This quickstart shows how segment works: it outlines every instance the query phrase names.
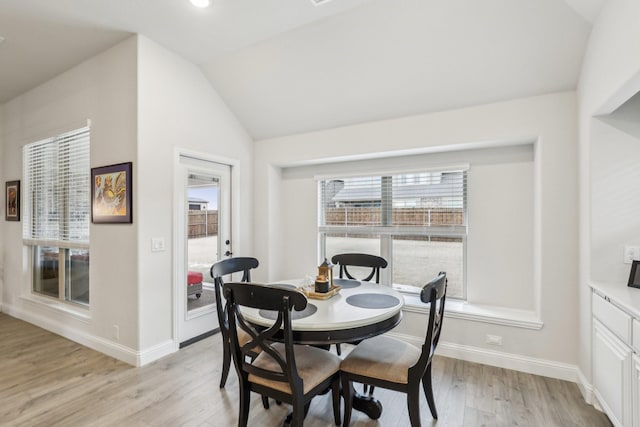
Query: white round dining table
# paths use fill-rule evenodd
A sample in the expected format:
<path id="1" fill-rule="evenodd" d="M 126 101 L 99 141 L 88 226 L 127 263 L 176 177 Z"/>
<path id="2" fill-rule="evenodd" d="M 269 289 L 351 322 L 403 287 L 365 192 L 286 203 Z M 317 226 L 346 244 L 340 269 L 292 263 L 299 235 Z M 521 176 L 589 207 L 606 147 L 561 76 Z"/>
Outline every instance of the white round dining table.
<path id="1" fill-rule="evenodd" d="M 292 325 L 294 342 L 301 344 L 324 345 L 358 341 L 385 333 L 401 323 L 404 300 L 402 294 L 387 286 L 364 281 L 335 279 L 334 284 L 343 286 L 338 293 L 327 299 L 318 299 L 308 298 L 307 308 L 301 312 L 293 312 Z M 270 327 L 273 323 L 273 313 L 251 308 L 243 307 L 242 312 L 246 320 L 257 326 Z M 299 288 L 304 284 L 304 279 L 294 279 L 275 282 L 271 284 Z"/>

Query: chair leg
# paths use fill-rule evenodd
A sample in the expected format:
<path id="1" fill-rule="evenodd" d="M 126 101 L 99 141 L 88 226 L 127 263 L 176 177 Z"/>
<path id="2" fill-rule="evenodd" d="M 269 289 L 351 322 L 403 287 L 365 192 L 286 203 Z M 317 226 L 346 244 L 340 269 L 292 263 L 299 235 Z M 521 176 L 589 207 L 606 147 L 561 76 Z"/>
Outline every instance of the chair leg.
<path id="1" fill-rule="evenodd" d="M 334 419 L 335 425 L 340 425 L 340 380 L 338 376 L 332 383 L 333 405 Z"/>
<path id="2" fill-rule="evenodd" d="M 228 377 L 230 368 L 231 360 L 231 355 L 229 345 L 230 344 L 225 342 L 223 345 L 223 360 L 222 373 L 219 387 L 224 388 Z"/>
<path id="3" fill-rule="evenodd" d="M 262 401 L 264 409 L 269 409 L 270 407 L 268 399 L 268 397 L 264 395 L 262 395 Z"/>
<path id="4" fill-rule="evenodd" d="M 239 412 L 238 427 L 247 427 L 250 403 L 250 390 L 248 386 L 240 378 L 240 399 Z"/>
<path id="5" fill-rule="evenodd" d="M 438 419 L 438 416 L 436 408 L 435 401 L 433 393 L 432 384 L 431 368 L 432 366 L 430 362 L 422 379 L 423 387 L 431 413 L 434 419 Z"/>
<path id="6" fill-rule="evenodd" d="M 336 351 L 338 356 L 342 355 L 341 354 L 341 345 L 342 344 L 338 343 L 336 345 Z"/>
<path id="7" fill-rule="evenodd" d="M 305 419 L 309 411 L 311 402 L 311 400 L 304 405 L 304 417 Z"/>
<path id="8" fill-rule="evenodd" d="M 419 409 L 420 385 L 419 380 L 412 383 L 411 380 L 408 386 L 407 395 L 407 402 L 410 421 L 411 427 L 420 427 L 420 407 Z"/>
<path id="9" fill-rule="evenodd" d="M 341 374 L 342 389 L 344 401 L 344 411 L 343 426 L 348 427 L 350 423 L 351 414 L 352 410 L 353 400 L 354 391 L 353 386 L 347 374 Z"/>
<path id="10" fill-rule="evenodd" d="M 292 404 L 293 408 L 291 420 L 291 427 L 303 427 L 304 420 L 307 410 L 308 412 L 310 402 L 305 405 L 302 399 L 295 399 L 294 397 Z"/>

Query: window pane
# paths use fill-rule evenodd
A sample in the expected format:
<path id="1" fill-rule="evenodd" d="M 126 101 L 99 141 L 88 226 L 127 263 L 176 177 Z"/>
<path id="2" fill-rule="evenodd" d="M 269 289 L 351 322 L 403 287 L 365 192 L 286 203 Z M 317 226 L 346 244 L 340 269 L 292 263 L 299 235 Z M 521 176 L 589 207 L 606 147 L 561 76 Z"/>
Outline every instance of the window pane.
<path id="1" fill-rule="evenodd" d="M 50 138 L 25 145 L 23 149 L 23 173 L 25 185 L 25 214 L 23 224 L 23 236 L 27 245 L 33 245 L 33 292 L 68 301 L 89 304 L 89 249 L 58 249 L 59 246 L 68 247 L 70 242 L 79 246 L 85 246 L 89 241 L 90 205 L 90 129 L 86 127 Z M 33 240 L 45 241 L 48 246 L 35 246 Z"/>
<path id="2" fill-rule="evenodd" d="M 464 288 L 465 238 L 467 231 L 466 205 L 467 183 L 467 170 L 443 169 L 439 171 L 419 172 L 393 175 L 326 180 L 319 182 L 320 200 L 319 232 L 321 236 L 327 236 L 325 248 L 327 257 L 343 252 L 364 252 L 378 255 L 382 252 L 393 259 L 388 259 L 390 272 L 382 275 L 384 282 L 392 272 L 391 282 L 395 284 L 408 286 L 407 291 L 417 290 L 443 270 L 448 274 L 449 296 L 463 298 L 467 295 Z"/>
<path id="3" fill-rule="evenodd" d="M 381 177 L 362 177 L 339 180 L 324 181 L 321 186 L 321 203 L 324 210 L 322 217 L 321 224 L 326 225 L 349 226 L 364 226 L 381 225 Z"/>
<path id="4" fill-rule="evenodd" d="M 57 298 L 59 295 L 59 249 L 55 247 L 35 246 L 34 251 L 33 291 L 37 293 Z"/>
<path id="5" fill-rule="evenodd" d="M 85 249 L 68 249 L 66 252 L 66 277 L 65 287 L 66 291 L 65 300 L 74 302 L 89 305 L 89 250 Z"/>
<path id="6" fill-rule="evenodd" d="M 441 271 L 447 272 L 448 286 L 447 296 L 451 297 L 463 298 L 463 264 L 464 244 L 462 238 L 410 236 L 393 236 L 393 283 L 418 287 L 422 287 Z"/>
<path id="7" fill-rule="evenodd" d="M 344 234 L 340 235 L 332 234 L 327 234 L 325 242 L 326 246 L 326 257 L 329 261 L 335 254 L 350 253 L 365 253 L 380 256 L 380 243 L 379 236 L 375 235 L 363 237 L 365 236 Z M 366 277 L 372 269 L 368 268 L 350 267 L 349 271 L 354 277 L 359 278 Z M 336 267 L 334 271 L 334 277 L 338 277 L 339 271 Z"/>

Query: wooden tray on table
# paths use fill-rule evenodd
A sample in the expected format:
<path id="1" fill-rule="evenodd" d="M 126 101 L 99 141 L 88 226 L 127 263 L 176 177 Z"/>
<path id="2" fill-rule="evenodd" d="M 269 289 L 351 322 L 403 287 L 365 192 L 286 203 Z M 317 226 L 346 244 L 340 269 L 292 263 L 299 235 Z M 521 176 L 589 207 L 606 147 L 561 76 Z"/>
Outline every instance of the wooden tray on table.
<path id="1" fill-rule="evenodd" d="M 309 298 L 314 299 L 325 300 L 330 298 L 337 294 L 343 287 L 337 285 L 333 285 L 329 290 L 329 291 L 325 293 L 321 293 L 315 292 L 314 287 L 305 287 L 301 288 L 302 292 Z"/>

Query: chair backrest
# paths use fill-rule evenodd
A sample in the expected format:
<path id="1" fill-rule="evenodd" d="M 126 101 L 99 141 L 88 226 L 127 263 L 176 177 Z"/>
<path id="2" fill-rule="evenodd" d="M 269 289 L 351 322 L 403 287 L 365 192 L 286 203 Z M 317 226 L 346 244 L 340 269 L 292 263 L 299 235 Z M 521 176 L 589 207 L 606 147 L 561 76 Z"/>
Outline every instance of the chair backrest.
<path id="1" fill-rule="evenodd" d="M 299 291 L 277 285 L 266 285 L 254 283 L 243 283 L 231 282 L 224 284 L 223 288 L 225 297 L 227 301 L 226 308 L 228 319 L 231 348 L 237 372 L 245 376 L 250 374 L 285 383 L 289 383 L 293 394 L 297 394 L 303 387 L 302 381 L 298 374 L 295 362 L 291 321 L 291 314 L 292 310 L 300 311 L 307 307 L 307 297 Z M 269 327 L 259 331 L 246 321 L 241 312 L 241 307 L 277 311 L 278 315 L 273 324 Z M 255 352 L 256 346 L 262 351 L 261 356 L 268 354 L 275 362 L 273 370 L 256 367 L 250 361 L 250 354 Z M 284 337 L 284 345 L 285 351 L 284 358 L 274 347 L 274 336 L 281 333 Z M 240 347 L 237 330 L 241 329 L 251 336 L 250 340 Z"/>
<path id="2" fill-rule="evenodd" d="M 422 353 L 418 362 L 415 366 L 422 370 L 426 369 L 427 365 L 431 360 L 433 356 L 438 343 L 444 317 L 444 310 L 446 298 L 447 284 L 446 272 L 440 272 L 437 276 L 424 286 L 419 297 L 423 303 L 429 303 L 429 319 L 427 328 L 425 341 L 422 348 Z"/>
<path id="3" fill-rule="evenodd" d="M 375 276 L 375 282 L 379 284 L 380 268 L 386 268 L 388 264 L 384 258 L 373 255 L 361 253 L 346 253 L 334 255 L 331 260 L 333 264 L 339 264 L 339 277 L 342 278 L 345 276 L 350 279 L 369 281 Z M 362 279 L 356 279 L 348 270 L 348 266 L 361 267 L 368 267 L 372 269 L 368 276 Z"/>
<path id="4" fill-rule="evenodd" d="M 211 276 L 214 280 L 214 286 L 216 306 L 220 328 L 223 335 L 228 335 L 228 325 L 224 306 L 222 304 L 222 287 L 224 283 L 222 277 L 233 273 L 242 272 L 241 282 L 251 282 L 251 269 L 257 268 L 259 264 L 257 258 L 247 257 L 238 257 L 222 260 L 212 265 L 210 272 Z"/>

